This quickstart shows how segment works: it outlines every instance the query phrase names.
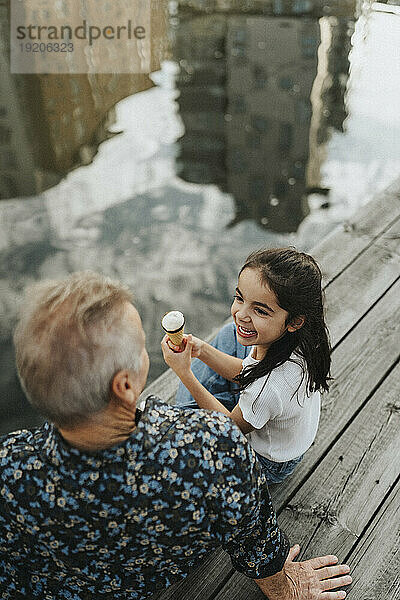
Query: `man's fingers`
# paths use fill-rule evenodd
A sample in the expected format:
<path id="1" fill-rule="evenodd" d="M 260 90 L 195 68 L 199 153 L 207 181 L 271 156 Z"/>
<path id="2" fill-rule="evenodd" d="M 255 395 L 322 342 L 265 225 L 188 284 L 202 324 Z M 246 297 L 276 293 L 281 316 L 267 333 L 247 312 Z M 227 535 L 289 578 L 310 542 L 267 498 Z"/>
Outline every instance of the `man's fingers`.
<path id="1" fill-rule="evenodd" d="M 338 564 L 338 559 L 336 556 L 332 555 L 327 555 L 325 556 L 319 557 L 307 560 L 306 562 L 314 569 L 318 569 L 326 566 Z"/>
<path id="2" fill-rule="evenodd" d="M 167 339 L 167 345 L 171 348 L 169 349 L 175 350 L 179 350 L 180 348 L 181 347 L 173 343 L 169 337 Z"/>
<path id="3" fill-rule="evenodd" d="M 168 339 L 166 343 L 171 350 L 175 352 L 180 352 L 181 350 L 182 349 L 178 346 L 173 344 L 169 338 Z"/>
<path id="4" fill-rule="evenodd" d="M 161 347 L 165 350 L 169 349 L 170 350 L 176 353 L 179 353 L 183 351 L 183 348 L 172 343 L 172 342 L 166 333 L 161 342 Z M 186 347 L 186 340 L 184 339 L 182 345 Z"/>
<path id="5" fill-rule="evenodd" d="M 292 547 L 291 547 L 289 552 L 287 560 L 293 561 L 298 555 L 300 551 L 300 546 L 297 544 L 296 544 Z"/>
<path id="6" fill-rule="evenodd" d="M 322 591 L 334 589 L 340 587 L 346 586 L 351 584 L 352 580 L 351 576 L 347 575 L 341 577 L 330 579 L 326 579 L 322 581 L 321 582 Z"/>
<path id="7" fill-rule="evenodd" d="M 350 570 L 350 566 L 343 564 L 322 568 L 318 570 L 318 577 L 322 580 L 329 578 L 336 577 L 348 574 Z"/>
<path id="8" fill-rule="evenodd" d="M 339 592 L 325 592 L 321 594 L 321 600 L 343 600 L 347 596 L 346 592 L 342 591 L 337 591 Z"/>

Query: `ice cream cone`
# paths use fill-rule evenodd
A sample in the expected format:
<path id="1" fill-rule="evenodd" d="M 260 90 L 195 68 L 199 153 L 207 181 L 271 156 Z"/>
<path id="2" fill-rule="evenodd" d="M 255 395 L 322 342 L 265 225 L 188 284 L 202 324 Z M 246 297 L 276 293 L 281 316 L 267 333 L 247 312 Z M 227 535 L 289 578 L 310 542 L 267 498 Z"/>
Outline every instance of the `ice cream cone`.
<path id="1" fill-rule="evenodd" d="M 177 346 L 181 346 L 183 340 L 184 332 L 184 324 L 181 329 L 173 333 L 169 332 L 167 332 L 169 338 L 172 343 L 173 344 Z"/>
<path id="2" fill-rule="evenodd" d="M 162 320 L 162 326 L 164 330 L 168 335 L 169 338 L 172 343 L 177 346 L 181 346 L 182 344 L 184 333 L 185 321 L 184 317 L 182 313 L 178 311 L 171 311 L 164 316 Z"/>

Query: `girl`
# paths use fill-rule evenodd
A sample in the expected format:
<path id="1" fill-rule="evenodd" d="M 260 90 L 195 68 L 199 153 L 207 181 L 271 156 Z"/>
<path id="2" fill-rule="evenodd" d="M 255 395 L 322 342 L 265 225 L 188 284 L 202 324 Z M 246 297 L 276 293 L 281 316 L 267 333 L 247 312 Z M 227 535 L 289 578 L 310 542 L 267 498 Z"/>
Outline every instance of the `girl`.
<path id="1" fill-rule="evenodd" d="M 165 361 L 176 373 L 182 382 L 177 395 L 177 404 L 183 407 L 196 406 L 225 413 L 233 419 L 246 436 L 264 470 L 268 483 L 278 483 L 290 474 L 314 440 L 318 426 L 320 410 L 320 390 L 328 390 L 330 363 L 330 348 L 324 316 L 320 269 L 313 258 L 292 248 L 262 250 L 252 253 L 240 271 L 231 311 L 233 322 L 225 326 L 211 345 L 190 335 L 186 337 L 186 348 L 181 354 L 164 336 L 162 347 Z M 191 363 L 191 358 L 201 359 Z"/>

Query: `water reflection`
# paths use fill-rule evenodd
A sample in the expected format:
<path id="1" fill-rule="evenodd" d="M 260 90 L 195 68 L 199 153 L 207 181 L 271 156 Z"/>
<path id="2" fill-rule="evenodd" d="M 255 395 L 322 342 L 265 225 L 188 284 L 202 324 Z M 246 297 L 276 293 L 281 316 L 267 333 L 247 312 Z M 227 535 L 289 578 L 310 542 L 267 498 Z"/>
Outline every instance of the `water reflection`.
<path id="1" fill-rule="evenodd" d="M 372 19 L 367 28 L 365 18 L 358 19 L 348 83 L 350 38 L 355 20 L 350 16 L 331 16 L 321 11 L 304 14 L 309 3 L 303 3 L 302 16 L 285 13 L 287 2 L 236 2 L 235 14 L 222 14 L 231 3 L 214 0 L 214 12 L 203 14 L 211 5 L 210 1 L 175 15 L 171 35 L 180 65 L 168 61 L 153 78 L 158 86 L 128 97 L 118 104 L 104 131 L 109 139 L 100 145 L 98 138 L 88 151 L 76 141 L 76 152 L 87 158 L 88 165 L 71 171 L 56 185 L 49 188 L 40 168 L 29 175 L 41 193 L 20 199 L 25 191 L 8 187 L 5 195 L 17 197 L 0 202 L 0 335 L 2 342 L 0 373 L 0 431 L 33 424 L 38 420 L 26 402 L 16 380 L 11 335 L 22 290 L 29 281 L 65 275 L 75 270 L 94 269 L 122 279 L 132 287 L 144 322 L 151 359 L 151 379 L 165 370 L 159 347 L 159 317 L 169 308 L 178 308 L 187 315 L 188 329 L 203 337 L 226 318 L 238 267 L 248 252 L 262 245 L 294 244 L 307 250 L 374 193 L 386 186 L 400 169 L 398 94 L 400 67 L 393 59 L 400 28 L 389 17 Z M 51 146 L 43 134 L 36 155 L 15 136 L 28 133 L 42 122 L 48 132 L 47 120 L 62 123 L 72 93 L 63 88 L 67 104 L 56 104 L 51 117 L 48 107 L 24 128 L 31 103 L 22 92 L 14 108 L 0 108 L 0 126 L 13 127 L 11 137 L 0 127 L 0 174 L 16 176 L 16 185 L 29 180 L 23 177 L 33 155 L 47 162 Z M 110 117 L 111 104 L 128 92 L 123 81 L 114 81 L 116 87 L 101 110 Z M 85 98 L 80 98 L 75 116 L 85 127 Z M 3 65 L 0 91 L 4 91 L 11 80 Z M 58 166 L 48 170 L 59 179 L 66 171 Z M 248 6 L 245 16 L 239 12 L 242 4 Z M 98 90 L 100 100 L 108 94 Z M 300 11 L 300 3 L 290 3 Z"/>
<path id="2" fill-rule="evenodd" d="M 320 169 L 332 129 L 343 130 L 343 123 L 347 115 L 344 100 L 349 71 L 350 38 L 354 31 L 354 18 L 324 17 L 320 19 L 214 15 L 181 20 L 176 35 L 175 56 L 181 67 L 177 82 L 180 95 L 178 102 L 186 131 L 180 141 L 178 172 L 185 181 L 197 183 L 215 183 L 234 196 L 236 213 L 231 226 L 249 217 L 268 230 L 294 232 L 308 212 L 307 192 L 328 194 L 329 190 L 322 188 Z"/>
<path id="3" fill-rule="evenodd" d="M 0 199 L 37 194 L 57 184 L 71 169 L 90 163 L 96 154 L 100 144 L 114 135 L 109 129 L 115 122 L 115 105 L 123 98 L 152 87 L 153 83 L 147 74 L 119 74 L 29 75 L 10 74 L 9 59 L 9 7 L 7 2 L 0 2 Z M 166 0 L 151 3 L 152 51 L 151 71 L 159 70 L 160 62 L 165 56 L 167 43 L 166 39 L 167 5 Z M 46 9 L 48 22 L 56 22 L 63 17 L 64 3 L 52 4 L 46 0 L 36 4 L 38 9 L 42 3 Z M 132 13 L 131 0 L 120 0 L 120 19 Z M 124 59 L 119 55 L 114 57 L 116 67 Z M 79 13 L 79 4 L 72 6 Z"/>

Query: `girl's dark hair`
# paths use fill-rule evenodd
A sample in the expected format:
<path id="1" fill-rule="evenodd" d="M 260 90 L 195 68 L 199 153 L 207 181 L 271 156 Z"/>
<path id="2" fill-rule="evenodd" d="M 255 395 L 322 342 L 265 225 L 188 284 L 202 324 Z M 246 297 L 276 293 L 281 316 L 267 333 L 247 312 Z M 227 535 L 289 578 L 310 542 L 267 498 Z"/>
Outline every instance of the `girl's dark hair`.
<path id="1" fill-rule="evenodd" d="M 240 271 L 239 275 L 247 268 L 258 269 L 262 283 L 267 284 L 276 297 L 278 305 L 288 312 L 287 324 L 297 317 L 304 316 L 304 324 L 294 332 L 286 331 L 284 335 L 273 343 L 263 359 L 258 363 L 245 369 L 237 378 L 241 389 L 245 389 L 257 379 L 270 374 L 272 370 L 290 359 L 291 355 L 294 351 L 304 359 L 308 371 L 303 373 L 302 382 L 307 377 L 306 384 L 308 393 L 319 390 L 328 391 L 330 379 L 331 351 L 327 327 L 324 319 L 323 294 L 321 285 L 322 275 L 319 266 L 311 256 L 291 248 L 262 249 L 251 254 Z M 303 367 L 301 359 L 298 364 Z"/>

